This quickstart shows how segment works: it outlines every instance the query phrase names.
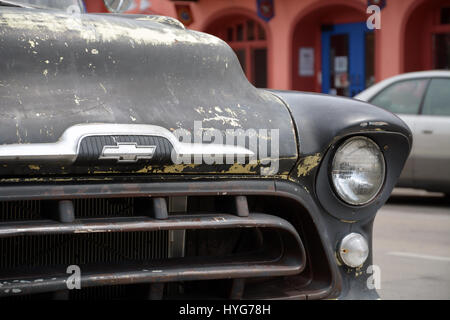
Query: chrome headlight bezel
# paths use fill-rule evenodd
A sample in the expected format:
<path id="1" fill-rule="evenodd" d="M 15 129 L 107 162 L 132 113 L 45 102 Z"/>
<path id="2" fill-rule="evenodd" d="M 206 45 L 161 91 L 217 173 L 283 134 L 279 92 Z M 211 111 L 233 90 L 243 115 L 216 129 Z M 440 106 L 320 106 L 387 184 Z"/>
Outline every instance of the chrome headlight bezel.
<path id="1" fill-rule="evenodd" d="M 331 186 L 338 199 L 348 205 L 358 207 L 363 206 L 369 204 L 374 201 L 383 189 L 383 187 L 386 181 L 386 160 L 382 151 L 377 143 L 371 139 L 365 136 L 357 135 L 344 140 L 336 149 L 332 156 L 330 160 L 329 169 L 329 177 Z M 343 152 L 344 148 L 349 146 L 349 145 L 356 140 L 360 140 L 369 145 L 377 152 L 376 156 L 380 158 L 379 164 L 381 168 L 380 177 L 381 178 L 377 186 L 367 199 L 360 201 L 353 201 L 350 196 L 346 195 L 340 191 L 337 185 L 336 180 L 333 175 L 333 169 L 335 166 L 336 157 L 339 152 Z"/>
<path id="2" fill-rule="evenodd" d="M 393 188 L 396 184 L 404 164 L 408 156 L 411 145 L 409 138 L 403 134 L 399 133 L 393 133 L 386 129 L 381 130 L 363 131 L 355 131 L 349 130 L 340 134 L 338 138 L 330 142 L 325 152 L 315 179 L 315 189 L 318 200 L 327 213 L 340 221 L 355 222 L 372 218 L 389 197 Z M 355 136 L 365 136 L 376 142 L 382 151 L 385 160 L 386 172 L 384 185 L 374 200 L 364 205 L 356 206 L 348 204 L 340 199 L 338 195 L 334 192 L 330 175 L 331 163 L 336 150 L 344 141 Z"/>

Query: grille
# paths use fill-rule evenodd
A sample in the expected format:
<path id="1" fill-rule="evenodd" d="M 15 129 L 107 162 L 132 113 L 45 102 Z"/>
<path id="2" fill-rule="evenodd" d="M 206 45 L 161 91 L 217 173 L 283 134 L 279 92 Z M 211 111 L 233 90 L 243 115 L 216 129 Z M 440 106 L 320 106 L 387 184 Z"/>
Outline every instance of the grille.
<path id="1" fill-rule="evenodd" d="M 25 200 L 23 201 L 8 201 L 0 202 L 0 221 L 10 221 L 33 220 L 42 219 L 41 212 L 41 208 L 42 202 L 34 200 Z"/>
<path id="2" fill-rule="evenodd" d="M 2 255 L 0 262 L 0 269 L 30 268 L 47 266 L 96 264 L 144 261 L 167 258 L 168 250 L 168 231 L 155 231 L 153 232 L 136 232 L 102 233 L 67 235 L 26 236 L 0 239 L 0 251 Z"/>
<path id="3" fill-rule="evenodd" d="M 82 199 L 77 199 L 73 200 L 74 212 L 76 218 L 89 218 L 112 217 L 127 217 L 135 215 L 135 198 L 86 198 Z M 51 218 L 49 214 L 52 210 L 53 203 L 50 201 L 24 200 L 22 201 L 8 201 L 0 202 L 0 222 L 13 221 L 41 220 Z"/>
<path id="4" fill-rule="evenodd" d="M 232 195 L 190 195 L 186 196 L 165 194 L 122 197 L 110 194 L 110 198 L 84 197 L 80 191 L 72 200 L 63 200 L 70 204 L 75 220 L 58 219 L 63 211 L 59 199 L 0 201 L 0 281 L 4 292 L 0 292 L 0 296 L 12 297 L 27 296 L 76 299 L 114 299 L 135 297 L 156 299 L 198 296 L 239 299 L 246 292 L 252 292 L 250 296 L 273 297 L 285 295 L 283 290 L 267 292 L 263 291 L 265 278 L 281 283 L 285 277 L 290 279 L 299 274 L 304 274 L 304 280 L 290 281 L 288 285 L 294 290 L 299 286 L 309 282 L 311 275 L 306 263 L 306 252 L 298 230 L 314 230 L 308 215 L 301 213 L 293 202 L 284 201 L 280 197 Z M 67 277 L 66 268 L 70 265 L 78 265 L 83 273 L 82 290 L 67 290 Z M 261 279 L 261 283 L 250 281 L 244 287 L 244 279 Z M 12 295 L 14 289 L 20 295 Z"/>
<path id="5" fill-rule="evenodd" d="M 110 199 L 106 198 L 101 199 L 89 198 L 87 199 L 77 199 L 73 201 L 74 203 L 75 216 L 80 218 L 87 217 L 103 217 L 134 216 L 134 198 L 114 198 Z"/>

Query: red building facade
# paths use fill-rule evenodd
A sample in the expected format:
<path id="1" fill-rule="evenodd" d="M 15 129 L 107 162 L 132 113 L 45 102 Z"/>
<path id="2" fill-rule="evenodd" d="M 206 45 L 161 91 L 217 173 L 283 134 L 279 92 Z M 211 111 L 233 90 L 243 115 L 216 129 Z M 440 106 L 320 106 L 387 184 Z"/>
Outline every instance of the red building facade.
<path id="1" fill-rule="evenodd" d="M 228 42 L 235 52 L 248 79 L 258 87 L 331 93 L 352 96 L 373 83 L 397 74 L 413 71 L 450 68 L 450 0 L 272 0 L 208 0 L 186 1 L 154 0 L 149 1 L 135 0 L 134 13 L 138 12 L 171 16 L 185 22 L 189 28 L 213 34 Z M 380 29 L 368 30 L 366 22 L 374 12 L 367 12 L 368 6 L 375 3 L 380 6 Z M 107 12 L 101 0 L 84 0 L 88 12 Z"/>

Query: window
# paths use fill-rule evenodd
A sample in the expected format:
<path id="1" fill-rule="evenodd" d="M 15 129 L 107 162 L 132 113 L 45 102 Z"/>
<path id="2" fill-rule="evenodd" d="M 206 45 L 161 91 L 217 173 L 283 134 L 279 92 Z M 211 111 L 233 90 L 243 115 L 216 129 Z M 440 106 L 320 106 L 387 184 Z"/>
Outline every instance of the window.
<path id="1" fill-rule="evenodd" d="M 450 7 L 442 7 L 440 11 L 440 24 L 450 24 Z"/>
<path id="2" fill-rule="evenodd" d="M 409 80 L 397 82 L 391 85 L 382 91 L 369 102 L 394 113 L 405 114 L 418 114 L 421 102 L 427 85 L 428 79 L 416 79 L 412 80 Z"/>
<path id="3" fill-rule="evenodd" d="M 263 88 L 267 87 L 267 70 L 265 67 L 261 67 L 266 65 L 267 57 L 267 49 L 265 48 L 261 48 L 257 49 L 253 49 L 252 52 L 252 58 L 254 66 L 253 67 L 253 76 L 252 78 L 254 82 L 254 85 L 259 88 Z"/>
<path id="4" fill-rule="evenodd" d="M 450 33 L 437 33 L 439 34 L 434 34 L 433 38 L 434 42 L 434 69 L 443 69 L 447 70 L 450 69 Z"/>
<path id="5" fill-rule="evenodd" d="M 450 116 L 450 79 L 437 78 L 431 80 L 427 93 L 425 97 L 423 108 L 423 114 L 427 115 L 431 115 Z"/>
<path id="6" fill-rule="evenodd" d="M 433 45 L 432 49 L 433 53 L 432 55 L 433 59 L 432 63 L 434 69 L 450 69 L 450 7 L 443 7 L 438 11 L 439 15 L 439 19 L 435 19 L 436 22 L 433 28 L 432 37 Z"/>
<path id="7" fill-rule="evenodd" d="M 375 36 L 374 32 L 365 32 L 365 84 L 365 88 L 369 87 L 375 83 Z"/>
<path id="8" fill-rule="evenodd" d="M 266 88 L 268 85 L 268 73 L 267 62 L 268 58 L 266 34 L 264 27 L 256 20 L 240 16 L 241 17 L 228 17 L 224 20 L 220 20 L 206 30 L 207 32 L 215 35 L 227 42 L 236 54 L 245 74 L 251 83 L 260 88 Z"/>

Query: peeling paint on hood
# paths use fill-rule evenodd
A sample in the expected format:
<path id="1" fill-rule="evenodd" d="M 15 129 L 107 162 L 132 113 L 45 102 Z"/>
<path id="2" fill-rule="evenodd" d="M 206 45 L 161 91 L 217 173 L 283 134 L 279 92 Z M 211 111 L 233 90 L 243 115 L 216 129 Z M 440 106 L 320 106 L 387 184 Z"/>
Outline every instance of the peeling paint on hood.
<path id="1" fill-rule="evenodd" d="M 146 16 L 127 16 L 92 14 L 70 15 L 57 12 L 16 8 L 3 8 L 0 12 L 0 52 L 2 59 L 0 66 L 0 145 L 11 144 L 55 143 L 67 128 L 84 123 L 147 124 L 163 127 L 172 131 L 179 129 L 193 132 L 195 122 L 201 122 L 205 131 L 216 129 L 225 134 L 226 130 L 279 130 L 279 172 L 289 172 L 295 164 L 298 154 L 298 149 L 293 122 L 285 104 L 270 92 L 256 88 L 248 82 L 234 52 L 225 42 L 211 35 L 185 29 L 174 23 L 168 23 L 166 18 L 150 18 Z M 234 173 L 234 168 L 217 168 L 213 170 L 205 164 L 186 169 L 193 171 Z M 41 174 L 54 170 L 40 164 L 37 171 L 25 165 L 24 174 Z M 0 169 L 0 176 L 18 170 L 9 165 Z M 159 168 L 159 172 L 176 173 L 177 170 Z M 89 172 L 102 171 L 106 168 L 89 168 Z M 57 172 L 71 173 L 70 166 Z M 269 143 L 272 138 L 260 136 Z"/>

